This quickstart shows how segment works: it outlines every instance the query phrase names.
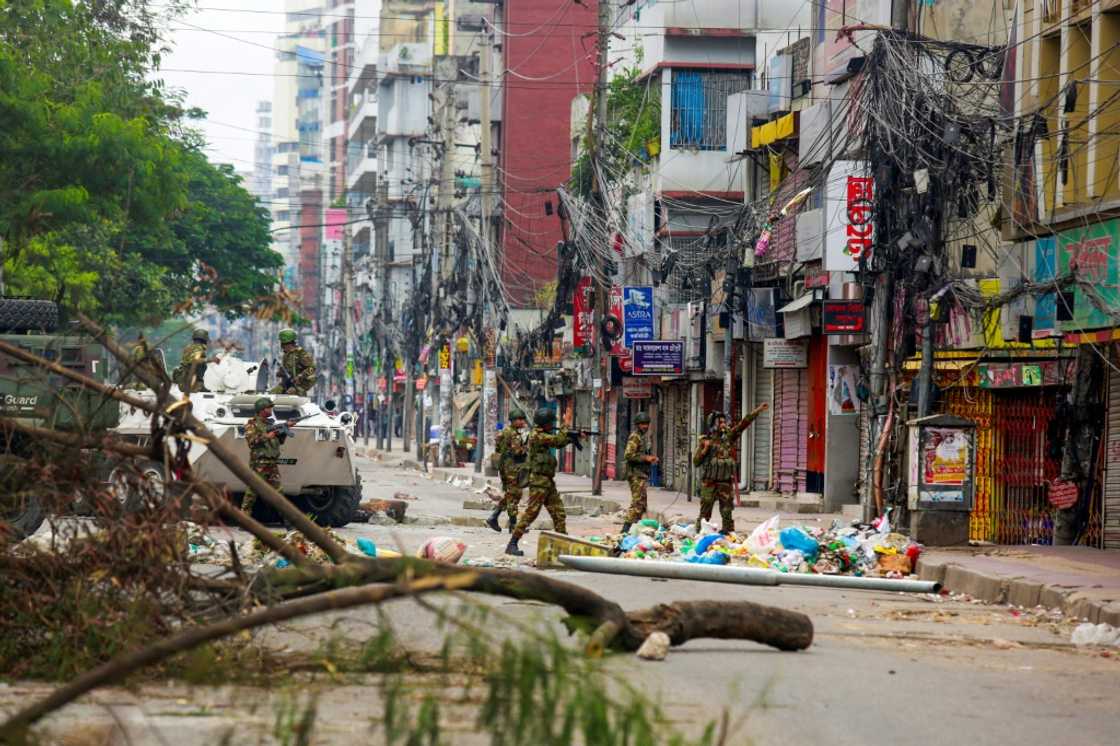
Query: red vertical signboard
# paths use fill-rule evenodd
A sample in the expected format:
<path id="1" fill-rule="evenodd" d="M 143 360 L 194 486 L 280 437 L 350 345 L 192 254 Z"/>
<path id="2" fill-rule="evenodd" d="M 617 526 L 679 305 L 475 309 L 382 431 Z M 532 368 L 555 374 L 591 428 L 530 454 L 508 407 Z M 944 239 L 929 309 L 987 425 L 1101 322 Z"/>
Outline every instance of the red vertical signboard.
<path id="1" fill-rule="evenodd" d="M 594 320 L 594 290 L 591 277 L 582 277 L 574 290 L 573 307 L 573 347 L 580 348 L 594 344 L 595 339 Z"/>

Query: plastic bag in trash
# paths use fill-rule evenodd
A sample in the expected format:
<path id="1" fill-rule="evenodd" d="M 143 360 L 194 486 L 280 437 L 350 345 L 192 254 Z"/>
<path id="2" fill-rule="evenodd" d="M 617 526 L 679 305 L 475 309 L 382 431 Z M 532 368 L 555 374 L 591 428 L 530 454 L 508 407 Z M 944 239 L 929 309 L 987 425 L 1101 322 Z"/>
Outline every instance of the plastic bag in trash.
<path id="1" fill-rule="evenodd" d="M 700 537 L 709 534 L 719 534 L 719 528 L 714 524 L 704 519 L 701 519 L 701 524 L 699 533 Z"/>
<path id="2" fill-rule="evenodd" d="M 746 541 L 747 547 L 753 554 L 766 556 L 777 548 L 779 543 L 779 516 L 775 515 L 755 528 L 748 537 Z"/>
<path id="3" fill-rule="evenodd" d="M 376 558 L 378 554 L 376 545 L 373 541 L 366 537 L 358 537 L 356 541 L 357 546 L 362 552 L 364 554 L 370 557 Z"/>
<path id="4" fill-rule="evenodd" d="M 464 553 L 467 547 L 462 541 L 449 537 L 436 537 L 428 540 L 422 545 L 417 554 L 418 558 L 452 564 L 457 563 Z"/>
<path id="5" fill-rule="evenodd" d="M 712 546 L 714 544 L 723 538 L 720 534 L 710 534 L 702 536 L 699 540 L 697 540 L 693 548 L 693 553 L 700 555 L 706 553 Z"/>
<path id="6" fill-rule="evenodd" d="M 699 564 L 718 565 L 724 565 L 729 563 L 730 559 L 729 555 L 723 552 L 714 550 L 703 554 L 692 554 L 685 558 L 687 562 Z"/>
<path id="7" fill-rule="evenodd" d="M 798 550 L 807 558 L 811 560 L 815 558 L 819 551 L 819 546 L 818 542 L 799 527 L 789 527 L 782 530 L 779 535 L 779 540 L 782 546 L 788 550 Z"/>
<path id="8" fill-rule="evenodd" d="M 684 538 L 695 539 L 697 535 L 697 530 L 694 523 L 689 523 L 687 524 L 674 524 L 670 529 L 670 534 L 676 537 L 684 539 Z"/>
<path id="9" fill-rule="evenodd" d="M 623 552 L 627 552 L 633 549 L 639 545 L 641 541 L 640 536 L 628 535 L 623 537 L 620 542 L 619 547 Z"/>
<path id="10" fill-rule="evenodd" d="M 1120 646 L 1120 629 L 1106 623 L 1098 624 L 1084 623 L 1076 627 L 1072 635 L 1072 642 L 1078 646 Z"/>

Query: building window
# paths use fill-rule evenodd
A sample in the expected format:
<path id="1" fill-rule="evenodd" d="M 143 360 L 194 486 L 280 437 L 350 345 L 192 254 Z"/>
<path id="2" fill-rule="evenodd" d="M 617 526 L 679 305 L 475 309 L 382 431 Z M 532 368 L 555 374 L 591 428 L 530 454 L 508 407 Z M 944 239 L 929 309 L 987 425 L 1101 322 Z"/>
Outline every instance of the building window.
<path id="1" fill-rule="evenodd" d="M 289 222 L 291 213 L 287 210 L 281 210 L 276 213 L 276 218 L 277 222 Z"/>
<path id="2" fill-rule="evenodd" d="M 285 187 L 277 189 L 276 197 L 281 199 L 289 197 L 289 188 Z"/>
<path id="3" fill-rule="evenodd" d="M 283 165 L 277 166 L 276 170 L 276 174 L 280 176 L 287 176 L 289 173 L 289 165 Z"/>
<path id="4" fill-rule="evenodd" d="M 728 95 L 748 90 L 751 82 L 750 71 L 741 71 L 673 69 L 671 75 L 671 118 L 670 147 L 705 150 L 726 150 L 726 107 Z"/>

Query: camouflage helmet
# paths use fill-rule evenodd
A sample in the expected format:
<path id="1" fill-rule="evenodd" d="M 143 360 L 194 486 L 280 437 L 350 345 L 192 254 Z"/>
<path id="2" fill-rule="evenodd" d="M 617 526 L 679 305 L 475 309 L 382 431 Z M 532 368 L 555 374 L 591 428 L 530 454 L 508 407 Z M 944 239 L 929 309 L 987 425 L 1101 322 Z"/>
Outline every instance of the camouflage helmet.
<path id="1" fill-rule="evenodd" d="M 534 424 L 538 426 L 545 426 L 554 424 L 556 420 L 555 412 L 551 409 L 546 407 L 542 407 L 537 410 L 534 416 Z"/>
<path id="2" fill-rule="evenodd" d="M 274 406 L 273 401 L 267 397 L 259 397 L 254 404 L 254 409 L 255 413 L 259 413 L 268 408 Z"/>
<path id="3" fill-rule="evenodd" d="M 295 343 L 297 340 L 297 335 L 296 331 L 290 328 L 286 328 L 279 331 L 278 337 L 281 344 Z"/>
<path id="4" fill-rule="evenodd" d="M 645 424 L 649 424 L 651 421 L 649 414 L 645 412 L 640 412 L 634 416 L 634 421 L 635 425 Z"/>
<path id="5" fill-rule="evenodd" d="M 523 420 L 527 419 L 526 415 L 521 409 L 517 408 L 512 408 L 509 413 L 508 418 L 510 422 L 520 419 Z"/>
<path id="6" fill-rule="evenodd" d="M 718 410 L 714 410 L 709 412 L 706 419 L 707 427 L 708 431 L 715 430 L 718 420 L 726 418 L 723 412 Z"/>
<path id="7" fill-rule="evenodd" d="M 209 343 L 209 334 L 208 330 L 201 328 L 197 328 L 192 331 L 192 341 L 195 341 Z"/>

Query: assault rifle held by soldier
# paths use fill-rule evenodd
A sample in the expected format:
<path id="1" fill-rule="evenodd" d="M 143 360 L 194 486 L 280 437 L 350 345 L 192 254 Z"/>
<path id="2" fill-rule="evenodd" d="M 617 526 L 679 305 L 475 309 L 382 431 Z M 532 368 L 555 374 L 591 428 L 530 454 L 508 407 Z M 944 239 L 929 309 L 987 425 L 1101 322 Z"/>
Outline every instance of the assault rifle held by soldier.
<path id="1" fill-rule="evenodd" d="M 291 427 L 301 421 L 316 415 L 305 415 L 300 417 L 277 423 L 268 428 L 268 433 L 276 433 L 277 436 L 282 444 L 290 437 L 294 438 L 295 434 L 291 431 Z"/>

